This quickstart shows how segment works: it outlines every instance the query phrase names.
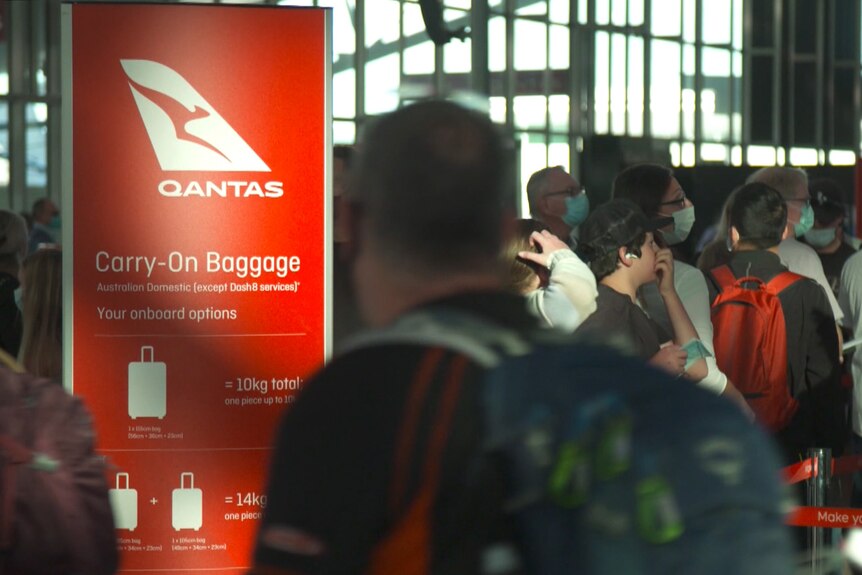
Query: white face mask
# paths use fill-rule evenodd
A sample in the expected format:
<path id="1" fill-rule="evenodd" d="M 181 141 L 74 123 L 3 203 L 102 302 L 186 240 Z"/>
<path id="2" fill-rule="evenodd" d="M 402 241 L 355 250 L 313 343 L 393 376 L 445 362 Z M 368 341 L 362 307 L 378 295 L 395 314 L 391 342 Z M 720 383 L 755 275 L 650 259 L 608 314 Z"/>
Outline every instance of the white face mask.
<path id="1" fill-rule="evenodd" d="M 694 206 L 691 205 L 673 213 L 672 216 L 674 220 L 673 230 L 666 232 L 662 232 L 663 237 L 668 245 L 675 245 L 684 242 L 689 235 L 695 222 L 695 213 Z"/>

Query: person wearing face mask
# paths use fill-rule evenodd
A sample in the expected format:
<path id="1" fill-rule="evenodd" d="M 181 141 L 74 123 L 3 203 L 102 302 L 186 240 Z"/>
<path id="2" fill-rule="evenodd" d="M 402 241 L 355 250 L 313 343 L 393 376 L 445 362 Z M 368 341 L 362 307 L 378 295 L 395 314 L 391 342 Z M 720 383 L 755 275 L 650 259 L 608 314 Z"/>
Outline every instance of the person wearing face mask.
<path id="1" fill-rule="evenodd" d="M 577 245 L 578 229 L 590 213 L 589 201 L 586 193 L 576 179 L 570 175 L 560 166 L 554 166 L 541 169 L 532 175 L 527 184 L 528 203 L 532 217 L 546 225 L 552 234 L 564 240 L 573 250 Z"/>
<path id="2" fill-rule="evenodd" d="M 857 250 L 846 241 L 843 225 L 845 217 L 845 205 L 842 192 L 835 182 L 828 180 L 818 180 L 811 183 L 810 192 L 814 216 L 814 226 L 804 234 L 803 241 L 816 251 L 821 261 L 826 278 L 837 298 L 842 269 L 845 263 Z"/>
<path id="3" fill-rule="evenodd" d="M 672 247 L 686 241 L 695 221 L 695 209 L 670 168 L 655 164 L 640 164 L 626 168 L 617 175 L 613 183 L 612 198 L 631 200 L 650 218 L 673 219 L 671 223 L 659 229 L 659 234 L 664 243 Z M 719 369 L 713 356 L 713 330 L 710 315 L 710 302 L 707 285 L 703 275 L 697 268 L 675 259 L 673 265 L 673 281 L 675 289 L 701 341 L 710 355 L 706 357 L 706 376 L 698 381 L 699 385 L 717 394 L 721 394 L 733 400 L 748 413 L 748 408 L 744 400 L 735 387 Z M 666 307 L 656 284 L 647 282 L 638 291 L 639 303 L 649 316 L 667 331 L 671 331 L 671 324 Z"/>
<path id="4" fill-rule="evenodd" d="M 843 318 L 843 313 L 826 277 L 819 257 L 813 248 L 797 239 L 803 236 L 813 227 L 815 218 L 810 196 L 807 175 L 802 169 L 778 166 L 762 168 L 756 171 L 747 178 L 746 183 L 758 182 L 768 185 L 778 191 L 784 199 L 787 207 L 787 224 L 786 237 L 779 245 L 779 256 L 790 271 L 813 279 L 824 288 L 836 320 L 839 324 Z"/>

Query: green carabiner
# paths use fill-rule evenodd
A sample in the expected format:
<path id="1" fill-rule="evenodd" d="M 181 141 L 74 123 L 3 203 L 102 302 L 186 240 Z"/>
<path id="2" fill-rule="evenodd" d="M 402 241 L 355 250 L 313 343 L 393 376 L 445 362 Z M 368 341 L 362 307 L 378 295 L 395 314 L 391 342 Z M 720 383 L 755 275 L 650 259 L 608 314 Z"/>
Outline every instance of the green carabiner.
<path id="1" fill-rule="evenodd" d="M 598 445 L 596 459 L 596 474 L 600 480 L 609 480 L 626 471 L 630 467 L 632 451 L 632 422 L 630 417 L 626 415 L 621 415 L 612 418 L 606 423 Z"/>
<path id="2" fill-rule="evenodd" d="M 649 542 L 655 544 L 666 544 L 680 537 L 683 532 L 684 526 L 672 489 L 665 479 L 657 475 L 639 481 L 637 488 L 637 504 L 638 526 L 641 536 Z"/>
<path id="3" fill-rule="evenodd" d="M 549 478 L 549 491 L 552 500 L 561 506 L 568 508 L 574 508 L 584 503 L 588 494 L 591 472 L 590 468 L 589 453 L 585 443 L 576 441 L 568 441 L 561 445 L 557 459 Z"/>

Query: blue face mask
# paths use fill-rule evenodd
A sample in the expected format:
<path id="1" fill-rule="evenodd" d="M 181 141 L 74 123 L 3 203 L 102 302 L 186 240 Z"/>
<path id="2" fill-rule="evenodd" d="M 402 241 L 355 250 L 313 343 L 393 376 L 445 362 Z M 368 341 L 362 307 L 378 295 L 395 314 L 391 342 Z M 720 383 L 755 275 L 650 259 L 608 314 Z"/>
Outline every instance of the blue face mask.
<path id="1" fill-rule="evenodd" d="M 61 222 L 60 215 L 58 214 L 53 216 L 48 225 L 48 227 L 52 229 L 53 230 L 59 230 L 61 226 Z"/>
<path id="2" fill-rule="evenodd" d="M 672 231 L 662 232 L 663 237 L 668 245 L 676 245 L 685 241 L 689 235 L 695 221 L 695 213 L 694 206 L 689 206 L 673 213 L 672 215 L 674 222 Z"/>
<path id="3" fill-rule="evenodd" d="M 566 211 L 561 218 L 565 224 L 572 228 L 579 226 L 587 217 L 589 213 L 589 201 L 585 193 L 583 192 L 573 197 L 567 197 L 565 200 Z"/>
<path id="4" fill-rule="evenodd" d="M 796 237 L 802 236 L 812 228 L 814 223 L 814 216 L 813 209 L 810 204 L 806 204 L 801 211 L 799 222 L 794 224 L 794 232 Z"/>
<path id="5" fill-rule="evenodd" d="M 827 228 L 811 229 L 804 234 L 805 239 L 808 244 L 814 248 L 824 248 L 833 242 L 836 237 L 836 228 L 829 227 Z"/>
<path id="6" fill-rule="evenodd" d="M 693 363 L 703 358 L 711 357 L 712 355 L 699 339 L 692 339 L 681 348 L 686 351 L 688 355 L 687 356 L 686 363 L 684 369 L 688 370 Z"/>

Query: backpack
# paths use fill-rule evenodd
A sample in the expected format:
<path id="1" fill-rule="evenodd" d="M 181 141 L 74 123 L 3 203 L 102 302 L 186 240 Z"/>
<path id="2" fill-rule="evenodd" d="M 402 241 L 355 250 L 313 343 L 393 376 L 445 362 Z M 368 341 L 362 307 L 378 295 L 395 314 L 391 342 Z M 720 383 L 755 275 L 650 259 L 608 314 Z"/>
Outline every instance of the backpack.
<path id="1" fill-rule="evenodd" d="M 742 574 L 783 575 L 793 571 L 793 551 L 783 517 L 787 507 L 779 475 L 778 459 L 768 438 L 745 418 L 735 405 L 685 381 L 676 380 L 634 358 L 623 356 L 609 348 L 575 342 L 570 337 L 544 330 L 525 335 L 455 309 L 432 309 L 411 313 L 386 330 L 361 337 L 351 348 L 397 343 L 433 346 L 465 355 L 486 370 L 482 382 L 483 450 L 481 456 L 500 463 L 507 487 L 504 505 L 515 529 L 511 547 L 489 549 L 485 554 L 484 573 L 519 573 L 549 575 L 607 574 L 618 575 L 693 573 L 708 575 Z"/>
<path id="2" fill-rule="evenodd" d="M 59 384 L 49 380 L 0 368 L 0 575 L 100 575 L 114 573 L 117 566 L 116 538 L 106 482 L 104 460 L 93 451 L 94 436 L 89 415 L 80 400 L 67 393 Z"/>
<path id="3" fill-rule="evenodd" d="M 798 410 L 798 403 L 790 394 L 788 375 L 787 335 L 784 315 L 778 295 L 785 289 L 803 277 L 788 271 L 783 271 L 766 283 L 755 277 L 736 278 L 727 265 L 714 268 L 710 273 L 720 292 L 713 302 L 711 314 L 714 332 L 714 353 L 719 369 L 724 372 L 742 394 L 760 422 L 769 430 L 775 432 L 785 428 Z"/>

